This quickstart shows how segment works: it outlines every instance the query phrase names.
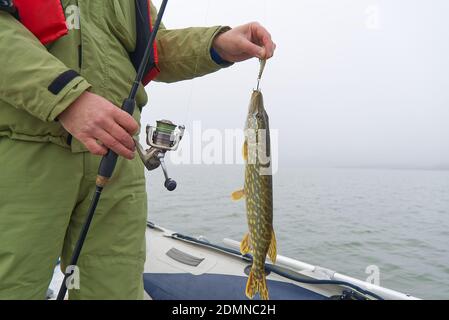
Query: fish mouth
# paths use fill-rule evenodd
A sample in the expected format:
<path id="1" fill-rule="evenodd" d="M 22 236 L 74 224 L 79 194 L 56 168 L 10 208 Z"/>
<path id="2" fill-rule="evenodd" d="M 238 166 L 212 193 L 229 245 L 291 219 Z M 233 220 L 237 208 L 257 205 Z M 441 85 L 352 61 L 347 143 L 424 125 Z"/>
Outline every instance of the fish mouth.
<path id="1" fill-rule="evenodd" d="M 255 115 L 259 113 L 263 113 L 264 109 L 263 98 L 262 92 L 258 90 L 254 90 L 252 94 L 251 100 L 248 113 L 251 114 Z"/>

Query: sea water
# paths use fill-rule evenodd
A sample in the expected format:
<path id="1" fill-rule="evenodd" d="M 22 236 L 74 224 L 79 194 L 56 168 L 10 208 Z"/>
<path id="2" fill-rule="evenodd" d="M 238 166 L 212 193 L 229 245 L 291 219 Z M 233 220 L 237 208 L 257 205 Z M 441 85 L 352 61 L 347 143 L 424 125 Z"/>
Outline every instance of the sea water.
<path id="1" fill-rule="evenodd" d="M 380 285 L 425 299 L 449 299 L 449 171 L 365 169 L 305 169 L 281 167 L 274 177 L 274 224 L 278 246 L 278 253 L 314 265 L 318 265 L 366 281 L 376 270 Z M 192 236 L 205 236 L 208 240 L 221 244 L 224 237 L 240 241 L 247 229 L 244 201 L 236 202 L 231 201 L 230 194 L 243 186 L 243 166 L 226 166 L 222 165 L 204 166 L 185 165 L 181 166 L 170 166 L 170 173 L 178 182 L 177 191 L 169 192 L 164 188 L 162 170 L 157 170 L 147 175 L 147 187 L 149 195 L 149 220 L 172 230 Z"/>

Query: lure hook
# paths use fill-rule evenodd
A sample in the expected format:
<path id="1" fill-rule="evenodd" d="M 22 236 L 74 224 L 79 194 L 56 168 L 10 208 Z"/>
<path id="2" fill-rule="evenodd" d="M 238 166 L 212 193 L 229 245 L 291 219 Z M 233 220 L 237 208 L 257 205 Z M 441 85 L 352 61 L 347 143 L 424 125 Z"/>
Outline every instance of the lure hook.
<path id="1" fill-rule="evenodd" d="M 257 80 L 257 86 L 256 90 L 259 91 L 261 79 L 266 65 L 267 60 L 265 59 L 259 59 L 260 63 L 260 68 Z"/>

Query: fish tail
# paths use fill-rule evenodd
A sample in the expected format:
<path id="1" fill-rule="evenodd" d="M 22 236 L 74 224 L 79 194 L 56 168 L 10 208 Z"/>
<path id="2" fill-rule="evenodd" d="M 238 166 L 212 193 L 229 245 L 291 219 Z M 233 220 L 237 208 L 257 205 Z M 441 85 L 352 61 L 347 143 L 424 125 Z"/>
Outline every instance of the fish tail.
<path id="1" fill-rule="evenodd" d="M 250 299 L 254 299 L 252 298 L 256 295 L 255 294 L 259 293 L 262 300 L 269 300 L 268 288 L 267 287 L 265 275 L 262 276 L 261 279 L 256 278 L 255 274 L 254 274 L 253 270 L 251 270 L 249 276 L 246 287 L 246 296 Z"/>

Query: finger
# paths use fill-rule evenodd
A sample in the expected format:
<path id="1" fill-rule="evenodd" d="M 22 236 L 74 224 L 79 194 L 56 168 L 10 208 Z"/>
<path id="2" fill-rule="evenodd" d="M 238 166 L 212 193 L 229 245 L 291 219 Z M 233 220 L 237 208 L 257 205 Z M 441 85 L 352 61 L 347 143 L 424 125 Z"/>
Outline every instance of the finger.
<path id="1" fill-rule="evenodd" d="M 134 158 L 134 151 L 129 149 L 122 144 L 116 139 L 103 129 L 100 129 L 95 132 L 95 137 L 102 142 L 105 146 L 113 151 L 117 154 L 126 158 L 130 160 Z"/>
<path id="2" fill-rule="evenodd" d="M 107 154 L 107 148 L 106 148 L 103 146 L 99 145 L 95 139 L 88 139 L 82 143 L 85 145 L 91 154 L 103 156 Z"/>
<path id="3" fill-rule="evenodd" d="M 273 57 L 276 49 L 276 44 L 273 42 L 272 42 L 270 47 L 271 48 L 267 49 L 267 59 L 269 59 Z"/>
<path id="4" fill-rule="evenodd" d="M 112 121 L 108 121 L 105 125 L 104 129 L 113 137 L 130 150 L 135 150 L 135 144 L 133 139 L 132 136 L 119 125 L 116 122 Z"/>
<path id="5" fill-rule="evenodd" d="M 254 36 L 254 42 L 255 42 L 262 46 L 266 49 L 266 54 L 265 58 L 270 58 L 274 55 L 275 45 L 273 41 L 272 40 L 271 34 L 264 27 L 257 23 L 252 24 L 252 33 Z"/>
<path id="6" fill-rule="evenodd" d="M 138 131 L 139 130 L 139 126 L 135 119 L 130 115 L 121 109 L 115 108 L 115 111 L 113 116 L 117 123 L 131 135 L 135 135 Z"/>
<path id="7" fill-rule="evenodd" d="M 266 49 L 266 58 L 268 59 L 273 57 L 275 49 L 275 45 L 273 41 L 271 39 L 265 38 L 264 39 L 264 46 Z"/>
<path id="8" fill-rule="evenodd" d="M 241 50 L 252 57 L 256 57 L 260 59 L 264 59 L 266 54 L 266 52 L 265 48 L 261 47 L 245 38 L 242 38 L 241 46 Z"/>

